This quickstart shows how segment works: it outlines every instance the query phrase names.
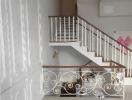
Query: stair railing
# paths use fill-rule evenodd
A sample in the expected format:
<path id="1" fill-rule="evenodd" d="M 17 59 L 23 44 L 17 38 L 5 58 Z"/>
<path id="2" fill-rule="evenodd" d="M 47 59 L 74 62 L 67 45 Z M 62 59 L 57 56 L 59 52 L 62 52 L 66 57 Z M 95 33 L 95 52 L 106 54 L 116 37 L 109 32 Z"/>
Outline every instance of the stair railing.
<path id="1" fill-rule="evenodd" d="M 88 52 L 96 52 L 96 56 L 99 57 L 103 57 L 103 61 L 106 62 L 114 61 L 115 62 L 122 65 L 127 67 L 127 77 L 132 77 L 132 50 L 126 47 L 125 45 L 121 44 L 116 40 L 98 28 L 90 23 L 86 20 L 79 16 L 50 16 L 50 42 L 80 42 L 80 46 L 88 47 L 87 48 Z"/>
<path id="2" fill-rule="evenodd" d="M 50 18 L 50 34 L 51 32 L 50 37 L 50 41 L 53 42 L 58 42 L 73 41 L 77 41 L 76 28 L 76 17 L 74 16 L 66 16 L 62 17 L 56 16 L 52 16 L 48 17 Z"/>

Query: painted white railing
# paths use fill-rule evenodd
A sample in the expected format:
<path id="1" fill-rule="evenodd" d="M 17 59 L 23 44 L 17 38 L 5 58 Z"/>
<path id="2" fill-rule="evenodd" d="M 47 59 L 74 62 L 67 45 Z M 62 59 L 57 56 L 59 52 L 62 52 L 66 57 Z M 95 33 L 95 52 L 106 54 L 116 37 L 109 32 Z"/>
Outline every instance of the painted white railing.
<path id="1" fill-rule="evenodd" d="M 50 42 L 80 42 L 80 46 L 87 47 L 88 52 L 95 52 L 96 54 L 96 56 L 100 56 L 103 57 L 103 61 L 106 62 L 113 61 L 119 64 L 127 67 L 127 77 L 132 77 L 132 50 L 128 48 L 121 44 L 113 38 L 111 37 L 107 34 L 101 30 L 84 19 L 80 17 L 70 16 L 62 16 L 64 17 L 58 16 L 50 16 Z"/>

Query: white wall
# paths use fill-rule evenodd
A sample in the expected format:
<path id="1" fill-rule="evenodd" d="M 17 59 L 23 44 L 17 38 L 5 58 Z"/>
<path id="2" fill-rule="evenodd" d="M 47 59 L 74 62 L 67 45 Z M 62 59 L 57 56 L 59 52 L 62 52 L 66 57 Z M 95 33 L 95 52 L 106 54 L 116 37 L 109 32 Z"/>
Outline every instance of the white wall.
<path id="1" fill-rule="evenodd" d="M 2 3 L 0 7 L 2 8 L 2 12 L 0 16 L 1 17 L 3 22 L 0 27 L 0 41 L 2 41 L 0 47 L 1 48 L 0 53 L 0 79 L 1 77 L 0 84 L 0 100 L 39 100 L 41 99 L 40 92 L 40 82 L 41 66 L 44 65 L 49 64 L 53 65 L 54 64 L 58 64 L 58 58 L 53 59 L 52 55 L 54 51 L 54 49 L 50 47 L 49 47 L 48 43 L 49 31 L 49 21 L 48 16 L 53 15 L 58 15 L 60 11 L 59 10 L 59 0 L 5 0 L 0 0 Z M 27 10 L 26 7 L 26 1 L 27 1 Z M 2 45 L 2 43 L 5 47 L 4 49 Z M 4 53 L 2 51 L 3 49 Z M 1 19 L 0 22 L 1 24 Z"/>
<path id="2" fill-rule="evenodd" d="M 132 31 L 132 16 L 125 16 L 109 17 L 100 17 L 99 14 L 99 1 L 101 0 L 78 0 L 78 15 L 79 15 L 95 25 L 96 26 L 100 28 L 109 34 L 112 35 L 111 33 L 113 33 L 113 31 Z M 116 1 L 119 2 L 120 5 L 120 0 L 118 0 Z"/>
<path id="3" fill-rule="evenodd" d="M 88 62 L 89 60 L 85 57 L 82 55 L 77 51 L 71 47 L 60 47 L 59 50 L 59 64 L 62 65 L 82 65 Z"/>
<path id="4" fill-rule="evenodd" d="M 100 0 L 100 15 L 103 16 L 125 16 L 129 15 L 127 16 L 132 15 L 132 5 L 131 7 L 132 1 L 130 0 Z"/>

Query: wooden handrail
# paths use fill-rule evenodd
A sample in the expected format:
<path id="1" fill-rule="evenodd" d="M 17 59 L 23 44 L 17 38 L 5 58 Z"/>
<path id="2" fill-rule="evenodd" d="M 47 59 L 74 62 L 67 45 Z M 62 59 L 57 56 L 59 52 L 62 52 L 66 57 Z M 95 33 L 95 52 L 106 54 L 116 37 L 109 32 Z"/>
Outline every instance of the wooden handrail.
<path id="1" fill-rule="evenodd" d="M 76 17 L 77 19 L 77 16 L 48 16 L 49 18 L 52 17 Z"/>
<path id="2" fill-rule="evenodd" d="M 115 64 L 121 67 L 126 69 L 126 67 L 116 62 L 111 60 L 110 62 L 111 64 Z"/>
<path id="3" fill-rule="evenodd" d="M 116 66 L 92 66 L 82 65 L 84 66 L 80 65 L 71 65 L 67 66 L 69 65 L 66 66 L 62 65 L 63 66 L 59 65 L 43 65 L 42 68 L 104 68 L 102 69 L 107 68 L 127 68 L 121 65 L 119 67 L 118 63 Z M 112 61 L 111 61 L 110 63 L 116 63 Z"/>

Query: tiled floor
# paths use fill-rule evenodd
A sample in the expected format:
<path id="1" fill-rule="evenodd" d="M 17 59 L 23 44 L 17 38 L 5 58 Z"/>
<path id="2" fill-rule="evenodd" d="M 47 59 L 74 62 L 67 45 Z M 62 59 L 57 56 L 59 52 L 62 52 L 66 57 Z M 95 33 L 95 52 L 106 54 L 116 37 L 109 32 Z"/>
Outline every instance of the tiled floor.
<path id="1" fill-rule="evenodd" d="M 47 96 L 46 97 L 45 96 L 43 100 L 98 100 L 99 98 L 83 97 L 60 97 L 50 96 L 52 97 Z M 126 86 L 125 89 L 125 99 L 124 100 L 132 100 L 132 86 Z M 122 100 L 124 99 L 122 98 L 104 98 L 101 100 Z"/>

